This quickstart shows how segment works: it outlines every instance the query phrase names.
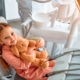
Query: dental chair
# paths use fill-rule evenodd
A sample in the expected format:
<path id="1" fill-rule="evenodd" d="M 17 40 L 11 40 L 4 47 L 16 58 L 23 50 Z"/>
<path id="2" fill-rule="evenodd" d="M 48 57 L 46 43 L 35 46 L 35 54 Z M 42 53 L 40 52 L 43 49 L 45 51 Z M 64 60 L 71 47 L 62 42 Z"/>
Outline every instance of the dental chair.
<path id="1" fill-rule="evenodd" d="M 63 52 L 62 53 L 66 51 L 69 51 L 69 50 L 74 50 L 74 49 L 70 49 L 72 47 L 72 44 L 73 44 L 73 39 L 75 35 L 74 32 L 76 28 L 78 23 L 79 23 L 80 20 L 80 17 L 76 18 L 75 14 L 76 14 L 76 10 L 75 13 L 73 14 L 75 16 L 75 19 L 74 20 L 72 18 L 73 21 L 71 25 L 71 28 L 69 34 L 67 35 L 67 38 L 66 38 L 66 45 L 65 46 L 67 49 L 63 49 Z M 56 64 L 55 67 L 53 68 L 53 72 L 55 70 L 57 71 L 57 70 L 67 69 L 70 68 L 69 65 L 71 61 L 71 57 L 74 56 L 74 54 L 72 55 L 72 53 L 69 54 L 65 56 L 64 56 L 56 60 Z M 67 79 L 65 79 L 66 75 L 68 76 L 68 74 L 65 73 L 66 72 L 56 75 L 49 77 L 49 80 L 53 80 L 54 79 L 54 80 L 67 80 Z M 25 35 L 26 26 L 27 26 L 27 24 L 31 23 L 32 21 L 30 18 L 26 18 L 25 20 L 23 20 L 23 22 L 21 26 L 24 26 L 22 27 L 23 29 L 22 30 L 24 30 L 23 32 L 24 32 L 24 37 L 26 37 L 26 35 Z M 75 58 L 74 61 L 79 61 L 79 58 Z M 78 55 L 76 53 L 77 57 L 78 57 L 79 54 Z M 75 78 L 72 78 L 72 80 Z M 75 64 L 77 64 L 74 62 Z M 77 80 L 77 78 L 75 80 Z M 60 15 L 59 15 L 60 18 Z M 78 79 L 79 80 L 80 78 Z M 24 22 L 24 21 L 26 21 Z M 73 17 L 72 17 L 73 18 Z M 26 34 L 27 34 L 27 33 Z M 76 57 L 76 56 L 75 56 Z M 72 61 L 73 62 L 73 61 Z M 71 65 L 72 66 L 72 65 Z M 75 65 L 74 65 L 75 66 Z M 74 75 L 74 74 L 73 74 Z M 22 80 L 23 80 L 23 79 Z"/>
<path id="2" fill-rule="evenodd" d="M 60 47 L 63 47 L 60 49 L 64 48 L 68 48 L 72 47 L 73 41 L 74 38 L 76 42 L 77 38 L 77 31 L 78 33 L 77 27 L 75 27 L 75 30 L 72 24 L 74 23 L 74 21 L 78 16 L 78 11 L 76 7 L 75 9 L 75 3 L 73 3 L 73 6 L 68 5 L 69 4 L 66 4 L 62 5 L 64 4 L 59 4 L 58 8 L 59 6 L 59 8 L 57 12 L 58 13 L 56 13 L 52 15 L 59 14 L 57 16 L 57 20 L 61 19 L 63 22 L 59 22 L 59 24 L 57 22 L 58 27 L 57 28 L 55 27 L 54 26 L 45 30 L 46 29 L 36 29 L 32 28 L 30 31 L 31 26 L 30 28 L 24 26 L 26 26 L 26 22 L 27 24 L 30 23 L 31 25 L 32 20 L 33 19 L 31 19 L 27 16 L 29 13 L 28 14 L 25 12 L 24 12 L 25 10 L 26 12 L 27 8 L 25 8 L 28 7 L 24 4 L 25 6 L 26 6 L 24 9 L 24 7 L 20 5 L 24 5 L 22 4 L 24 3 L 19 3 L 21 0 L 17 0 L 18 2 L 19 12 L 20 17 L 22 21 L 22 25 L 20 26 L 22 26 L 22 30 L 25 30 L 23 31 L 24 33 L 25 34 L 25 33 L 26 27 L 27 29 L 28 31 L 26 32 L 29 32 L 31 34 L 33 34 L 35 36 L 39 36 L 44 38 L 47 42 L 51 41 L 53 45 L 51 53 L 51 55 L 53 55 L 57 53 L 57 51 L 60 51 L 59 47 L 58 49 L 58 44 L 59 44 L 63 45 L 61 44 L 65 45 Z M 67 28 L 64 26 L 68 23 L 63 21 L 67 19 L 71 21 L 70 24 L 71 25 Z M 70 33 L 73 31 L 75 34 L 74 35 Z M 42 30 L 45 34 L 45 35 L 41 33 Z M 36 0 L 32 0 L 34 1 L 41 2 L 37 0 Z M 72 10 L 70 9 L 73 7 L 74 7 Z M 22 8 L 24 11 L 22 11 L 21 12 Z M 76 24 L 75 22 L 75 26 L 77 26 Z M 31 7 L 30 10 L 28 11 L 31 11 Z M 27 1 L 25 0 L 24 0 L 25 2 Z M 58 25 L 60 24 L 62 24 L 62 25 Z M 27 36 L 24 35 L 24 36 L 25 37 Z M 50 1 L 52 0 L 48 0 Z M 66 1 L 68 0 L 64 0 Z M 63 11 L 63 15 L 62 13 Z M 30 4 L 31 6 L 31 3 Z M 22 14 L 23 13 L 25 14 Z M 27 33 L 26 34 L 29 34 Z M 72 35 L 74 36 L 71 36 Z"/>
<path id="3" fill-rule="evenodd" d="M 56 64 L 53 69 L 52 71 L 55 71 L 53 72 L 58 71 L 57 73 L 59 74 L 54 75 L 54 73 L 51 77 L 49 76 L 48 80 L 54 80 L 52 79 L 57 80 L 69 80 L 71 78 L 73 80 L 74 78 L 75 77 L 71 75 L 77 75 L 77 73 L 79 72 L 80 69 L 80 68 L 78 68 L 77 68 L 78 67 L 79 67 L 79 65 L 80 64 L 75 62 L 75 61 L 80 62 L 80 56 L 79 58 L 80 54 L 80 52 L 79 54 L 80 49 L 76 49 L 78 50 L 71 48 L 65 48 L 67 49 L 63 49 L 61 52 L 61 54 L 65 54 L 65 53 L 67 54 L 61 57 L 59 57 L 60 55 L 54 57 L 55 60 L 56 58 Z M 4 76 L 5 72 L 5 70 L 1 67 L 1 63 L 0 66 L 0 77 L 1 79 L 0 80 L 24 80 L 26 79 L 20 78 L 17 74 L 15 79 L 14 77 L 15 73 L 15 72 L 11 67 L 10 70 L 11 75 L 12 73 L 12 78 L 7 78 Z M 67 73 L 66 72 L 65 74 L 66 68 L 68 72 L 68 68 L 70 71 L 71 68 L 76 68 L 77 69 L 78 71 L 78 72 Z M 80 21 L 80 17 L 76 18 L 77 19 L 73 22 L 73 26 L 75 30 L 76 23 L 77 25 Z M 22 36 L 23 38 L 23 35 L 21 31 L 17 29 L 14 29 L 18 35 Z M 0 17 L 0 22 L 8 22 L 2 17 Z M 73 32 L 73 28 L 69 36 L 69 37 L 73 37 L 75 35 L 72 35 Z M 78 80 L 80 79 L 80 78 L 77 78 L 76 76 L 75 80 L 79 79 Z M 74 52 L 79 52 L 75 54 L 74 53 Z M 66 77 L 66 75 L 69 76 L 69 77 Z M 59 71 L 61 72 L 63 73 L 59 73 Z M 76 66 L 74 65 L 78 66 L 76 67 L 74 67 Z M 63 72 L 61 71 L 64 70 Z M 73 56 L 73 60 L 72 58 Z M 71 61 L 72 59 L 73 61 Z M 10 77 L 9 75 L 8 77 Z M 70 73 L 70 76 L 69 75 Z"/>

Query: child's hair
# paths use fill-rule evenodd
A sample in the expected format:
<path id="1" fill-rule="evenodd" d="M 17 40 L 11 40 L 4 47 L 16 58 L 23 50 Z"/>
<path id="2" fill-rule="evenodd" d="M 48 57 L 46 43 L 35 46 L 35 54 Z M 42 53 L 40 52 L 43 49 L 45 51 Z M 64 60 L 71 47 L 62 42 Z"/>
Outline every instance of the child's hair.
<path id="1" fill-rule="evenodd" d="M 0 43 L 0 61 L 5 69 L 8 71 L 9 71 L 9 66 L 4 60 L 1 56 L 2 54 L 2 45 Z M 0 23 L 0 34 L 1 36 L 1 32 L 2 32 L 4 28 L 11 27 L 11 25 L 7 23 Z"/>
<path id="2" fill-rule="evenodd" d="M 1 33 L 4 28 L 11 27 L 11 25 L 7 23 L 0 23 L 0 35 Z"/>

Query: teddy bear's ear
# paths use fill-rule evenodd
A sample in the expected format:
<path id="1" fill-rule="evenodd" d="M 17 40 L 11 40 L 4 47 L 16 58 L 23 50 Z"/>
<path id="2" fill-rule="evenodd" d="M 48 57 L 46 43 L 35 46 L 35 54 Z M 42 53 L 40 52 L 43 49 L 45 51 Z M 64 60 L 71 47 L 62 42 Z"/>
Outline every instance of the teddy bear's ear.
<path id="1" fill-rule="evenodd" d="M 19 52 L 16 46 L 12 46 L 11 49 L 11 50 L 15 56 L 20 57 Z"/>

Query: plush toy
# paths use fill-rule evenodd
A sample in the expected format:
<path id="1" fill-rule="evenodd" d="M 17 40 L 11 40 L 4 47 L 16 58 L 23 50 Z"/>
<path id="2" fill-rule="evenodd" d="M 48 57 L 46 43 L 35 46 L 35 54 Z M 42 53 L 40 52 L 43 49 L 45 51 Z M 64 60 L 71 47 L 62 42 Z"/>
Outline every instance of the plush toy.
<path id="1" fill-rule="evenodd" d="M 47 57 L 48 55 L 46 50 L 38 51 L 36 49 L 36 43 L 37 41 L 25 39 L 21 37 L 18 37 L 18 39 L 17 44 L 11 47 L 11 50 L 15 56 L 16 55 L 18 57 L 19 57 L 26 62 L 30 63 L 35 66 L 43 68 L 45 68 L 49 66 L 49 62 L 47 61 Z"/>

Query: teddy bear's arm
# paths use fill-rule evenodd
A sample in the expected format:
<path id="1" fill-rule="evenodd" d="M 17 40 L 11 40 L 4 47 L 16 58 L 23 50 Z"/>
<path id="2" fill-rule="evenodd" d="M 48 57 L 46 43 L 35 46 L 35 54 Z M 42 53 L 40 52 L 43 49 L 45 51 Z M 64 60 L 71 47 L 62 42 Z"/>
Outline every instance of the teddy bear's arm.
<path id="1" fill-rule="evenodd" d="M 15 56 L 20 57 L 18 49 L 17 50 L 16 46 L 12 46 L 11 49 L 11 50 Z"/>
<path id="2" fill-rule="evenodd" d="M 34 40 L 28 40 L 29 42 L 29 47 L 35 47 L 36 45 L 36 41 Z"/>
<path id="3" fill-rule="evenodd" d="M 44 60 L 46 59 L 41 59 L 35 58 L 35 59 L 32 63 L 32 65 L 43 68 L 47 68 L 49 65 L 49 61 Z"/>
<path id="4" fill-rule="evenodd" d="M 35 55 L 33 55 L 27 54 L 23 52 L 23 53 L 20 54 L 21 59 L 25 61 L 25 62 L 32 63 L 35 59 Z"/>
<path id="5" fill-rule="evenodd" d="M 48 55 L 48 54 L 46 50 L 41 50 L 43 51 L 35 51 L 36 55 L 37 58 L 42 59 L 47 59 Z"/>

